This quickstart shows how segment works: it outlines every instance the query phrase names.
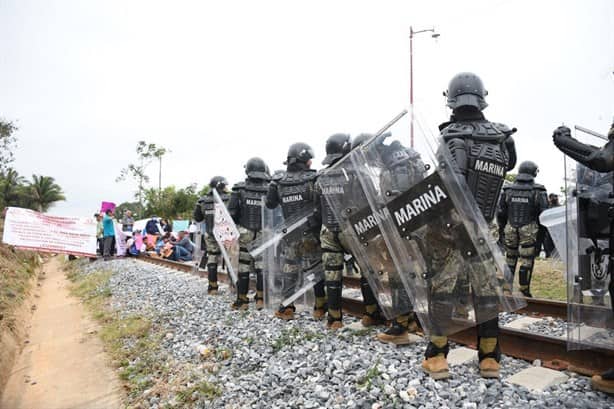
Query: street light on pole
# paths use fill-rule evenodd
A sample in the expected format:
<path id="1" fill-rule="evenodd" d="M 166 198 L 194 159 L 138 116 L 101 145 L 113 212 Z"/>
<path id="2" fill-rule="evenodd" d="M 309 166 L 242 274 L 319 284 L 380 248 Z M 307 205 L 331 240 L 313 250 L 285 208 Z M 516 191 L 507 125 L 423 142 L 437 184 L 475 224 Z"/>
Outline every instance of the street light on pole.
<path id="1" fill-rule="evenodd" d="M 417 34 L 427 32 L 431 32 L 431 38 L 437 38 L 441 35 L 435 32 L 434 28 L 414 31 L 412 26 L 410 26 L 410 88 L 410 103 L 412 106 L 411 120 L 410 129 L 410 144 L 413 149 L 414 145 L 414 140 L 413 111 L 413 74 L 413 37 Z"/>

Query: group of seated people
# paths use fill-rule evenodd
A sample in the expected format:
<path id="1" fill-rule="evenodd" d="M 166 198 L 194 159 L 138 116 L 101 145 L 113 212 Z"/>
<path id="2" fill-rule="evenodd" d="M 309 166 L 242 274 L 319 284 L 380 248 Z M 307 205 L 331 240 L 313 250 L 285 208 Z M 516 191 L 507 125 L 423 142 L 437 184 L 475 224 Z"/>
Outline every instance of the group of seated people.
<path id="1" fill-rule="evenodd" d="M 188 231 L 182 230 L 175 234 L 170 223 L 163 219 L 159 219 L 153 217 L 146 223 L 144 235 L 139 231 L 133 232 L 133 237 L 127 241 L 127 255 L 132 255 L 136 256 L 142 252 L 154 252 L 161 257 L 167 259 L 175 261 L 190 261 L 193 259 L 194 245 L 190 239 Z"/>

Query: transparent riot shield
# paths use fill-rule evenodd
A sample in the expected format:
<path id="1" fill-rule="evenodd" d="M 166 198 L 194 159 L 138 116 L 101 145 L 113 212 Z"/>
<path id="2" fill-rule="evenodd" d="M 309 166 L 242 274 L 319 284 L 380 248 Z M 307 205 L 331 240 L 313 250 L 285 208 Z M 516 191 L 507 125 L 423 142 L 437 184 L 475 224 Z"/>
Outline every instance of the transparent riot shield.
<path id="1" fill-rule="evenodd" d="M 213 233 L 214 237 L 220 248 L 225 264 L 229 276 L 233 287 L 235 287 L 238 280 L 239 252 L 240 252 L 239 239 L 240 234 L 224 203 L 217 192 L 214 188 L 213 193 L 215 204 L 215 209 Z"/>
<path id="2" fill-rule="evenodd" d="M 604 348 L 614 352 L 614 307 L 612 303 L 614 288 L 609 261 L 609 253 L 613 244 L 612 227 L 614 199 L 612 198 L 614 173 L 600 173 L 590 169 L 565 156 L 566 206 L 566 257 L 568 292 L 568 349 Z"/>
<path id="3" fill-rule="evenodd" d="M 318 188 L 322 195 L 323 206 L 327 206 L 332 211 L 328 212 L 330 229 L 347 253 L 351 254 L 361 273 L 367 280 L 373 292 L 384 315 L 390 320 L 400 315 L 409 313 L 413 308 L 409 298 L 383 236 L 377 227 L 378 213 L 374 213 L 369 205 L 358 175 L 366 170 L 361 166 L 356 166 L 348 155 L 330 167 L 321 171 L 317 181 Z M 369 228 L 355 228 L 352 222 L 358 220 L 364 220 L 363 225 L 369 224 Z M 405 169 L 410 170 L 410 166 Z"/>
<path id="4" fill-rule="evenodd" d="M 382 235 L 425 332 L 432 335 L 448 335 L 497 317 L 500 310 L 513 311 L 526 305 L 524 298 L 503 289 L 511 289 L 511 275 L 507 269 L 502 255 L 462 175 L 458 174 L 447 145 L 440 143 L 438 134 L 434 136 L 432 129 L 424 126 L 415 113 L 396 122 L 386 134 L 377 136 L 353 151 L 350 156 L 355 168 L 363 169 L 358 175 L 373 215 L 355 215 L 349 219 L 358 236 L 367 238 L 377 226 Z M 416 136 L 416 148 L 425 162 L 423 177 L 406 178 L 404 183 L 395 185 L 384 183 L 385 177 L 394 178 L 402 171 L 394 160 L 397 150 L 404 149 L 410 157 L 415 157 L 416 151 L 409 149 L 407 134 L 411 126 L 410 118 L 415 118 L 413 125 Z"/>
<path id="5" fill-rule="evenodd" d="M 324 279 L 324 272 L 321 257 L 321 250 L 317 235 L 310 223 L 310 218 L 313 213 L 313 208 L 285 220 L 280 207 L 272 209 L 262 206 L 263 212 L 262 234 L 260 239 L 253 242 L 247 247 L 254 258 L 262 256 L 265 306 L 269 310 L 275 310 L 292 305 L 299 311 L 313 308 L 314 298 L 312 289 L 316 284 Z"/>
<path id="6" fill-rule="evenodd" d="M 193 253 L 193 273 L 198 273 L 203 258 L 205 254 L 204 247 L 203 223 L 197 223 L 195 230 L 193 233 L 194 250 Z"/>

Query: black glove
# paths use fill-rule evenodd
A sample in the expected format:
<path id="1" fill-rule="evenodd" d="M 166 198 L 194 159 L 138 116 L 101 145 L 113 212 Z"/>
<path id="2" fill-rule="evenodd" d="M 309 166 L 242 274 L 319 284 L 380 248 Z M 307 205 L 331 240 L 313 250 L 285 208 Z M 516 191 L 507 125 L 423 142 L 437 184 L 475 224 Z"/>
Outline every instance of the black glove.
<path id="1" fill-rule="evenodd" d="M 570 138 L 571 136 L 571 131 L 568 127 L 564 126 L 560 126 L 554 130 L 553 135 L 553 140 L 555 144 L 562 138 Z"/>

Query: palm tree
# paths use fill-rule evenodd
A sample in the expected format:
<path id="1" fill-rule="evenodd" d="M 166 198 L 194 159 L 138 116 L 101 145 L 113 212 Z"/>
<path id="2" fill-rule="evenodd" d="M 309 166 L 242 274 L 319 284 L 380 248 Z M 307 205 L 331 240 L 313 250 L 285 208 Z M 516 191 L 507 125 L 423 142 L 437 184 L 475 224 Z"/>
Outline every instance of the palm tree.
<path id="1" fill-rule="evenodd" d="M 32 180 L 29 184 L 29 188 L 31 196 L 31 201 L 34 208 L 41 212 L 45 212 L 56 202 L 66 200 L 64 195 L 60 186 L 56 184 L 54 178 L 40 175 L 33 175 Z"/>
<path id="2" fill-rule="evenodd" d="M 25 185 L 25 178 L 19 175 L 18 172 L 11 168 L 7 168 L 6 172 L 0 172 L 0 203 L 6 206 L 13 206 L 18 204 L 22 187 Z"/>

